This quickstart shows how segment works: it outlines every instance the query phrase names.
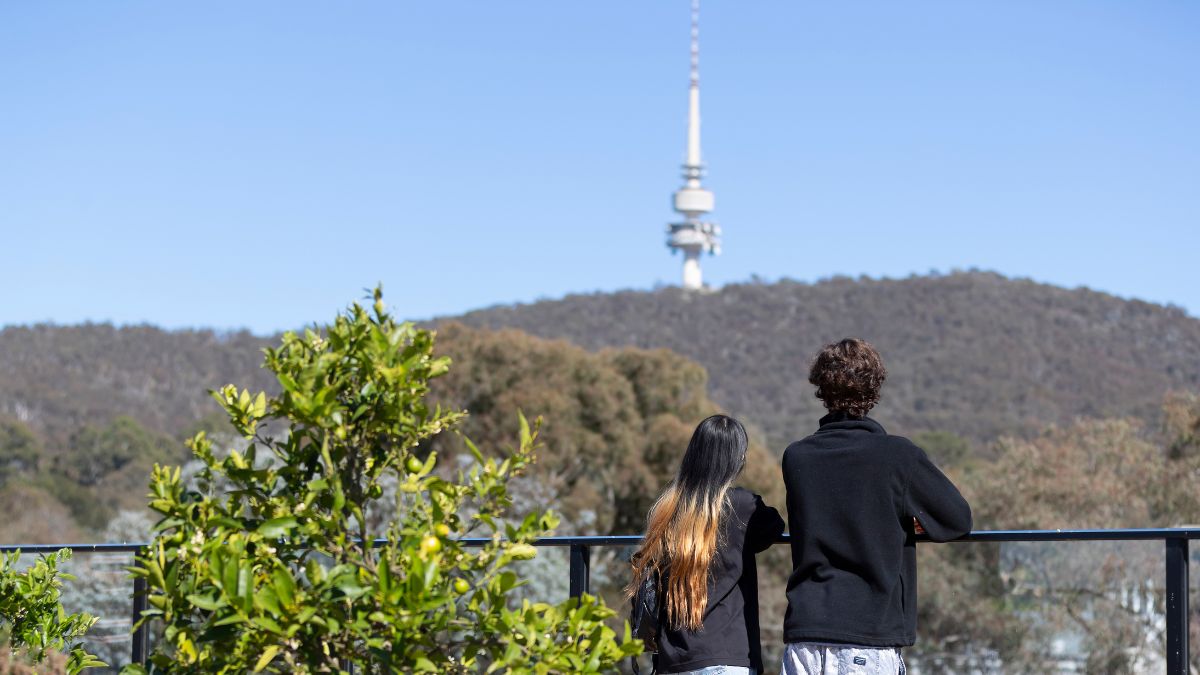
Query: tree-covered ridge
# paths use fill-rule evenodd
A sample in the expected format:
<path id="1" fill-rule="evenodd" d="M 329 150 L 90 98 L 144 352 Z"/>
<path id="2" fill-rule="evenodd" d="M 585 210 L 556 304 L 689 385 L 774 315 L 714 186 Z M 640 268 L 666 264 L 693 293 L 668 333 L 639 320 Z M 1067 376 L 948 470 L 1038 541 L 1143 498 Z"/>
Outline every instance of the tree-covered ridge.
<path id="1" fill-rule="evenodd" d="M 653 499 L 672 476 L 697 421 L 720 410 L 707 396 L 707 374 L 698 364 L 667 350 L 613 349 L 593 353 L 564 341 L 546 341 L 515 330 L 485 331 L 448 323 L 439 330 L 439 348 L 453 359 L 455 368 L 434 383 L 432 399 L 470 411 L 461 429 L 471 439 L 503 439 L 515 411 L 523 410 L 546 419 L 540 433 L 544 446 L 530 476 L 566 517 L 562 530 L 582 534 L 639 532 Z M 744 479 L 746 484 L 769 496 L 781 496 L 777 462 L 758 438 L 753 440 Z M 451 457 L 464 449 L 453 437 L 440 437 L 434 448 Z"/>
<path id="2" fill-rule="evenodd" d="M 88 426 L 105 426 L 121 415 L 132 417 L 147 429 L 178 437 L 200 419 L 218 412 L 216 405 L 204 392 L 216 383 L 235 381 L 263 389 L 272 383 L 261 367 L 262 349 L 272 341 L 243 332 L 220 333 L 209 330 L 166 331 L 152 326 L 131 326 L 118 328 L 106 323 L 63 326 L 43 324 L 32 326 L 17 326 L 0 329 L 0 414 L 23 422 L 52 446 L 65 446 L 76 432 Z"/>
<path id="3" fill-rule="evenodd" d="M 568 518 L 560 531 L 583 533 L 631 532 L 638 530 L 651 499 L 669 475 L 697 420 L 719 409 L 707 396 L 707 374 L 698 364 L 666 350 L 616 349 L 593 353 L 563 341 L 546 341 L 518 331 L 487 331 L 450 324 L 439 330 L 438 351 L 456 364 L 447 376 L 434 381 L 433 400 L 450 408 L 471 410 L 462 430 L 483 447 L 499 447 L 512 435 L 512 421 L 519 410 L 547 420 L 542 432 L 543 448 L 528 480 Z M 93 538 L 118 511 L 141 506 L 146 477 L 154 464 L 183 462 L 188 454 L 179 438 L 197 428 L 214 428 L 206 404 L 179 397 L 177 417 L 141 416 L 142 407 L 130 406 L 107 422 L 92 408 L 96 420 L 70 430 L 57 421 L 22 420 L 12 415 L 0 415 L 0 505 L 11 505 L 14 516 L 0 525 L 0 541 L 55 542 Z M 747 480 L 769 494 L 775 487 L 776 463 L 759 442 Z M 465 450 L 456 436 L 438 437 L 432 447 L 450 458 Z M 207 363 L 197 356 L 181 379 L 197 378 L 220 359 Z M 215 406 L 203 392 L 215 385 L 195 383 L 196 396 Z M 72 390 L 85 398 L 88 390 L 78 385 Z M 37 512 L 26 519 L 22 504 Z M 137 330 L 134 339 L 147 337 Z M 120 402 L 119 390 L 111 397 Z"/>
<path id="4" fill-rule="evenodd" d="M 893 280 L 835 278 L 815 284 L 792 282 L 734 284 L 712 293 L 688 293 L 676 288 L 573 296 L 557 300 L 479 310 L 455 319 L 470 325 L 492 328 L 512 327 L 545 337 L 562 338 L 591 349 L 623 345 L 669 349 L 696 360 L 709 372 L 712 398 L 765 430 L 774 449 L 811 429 L 822 410 L 806 382 L 808 360 L 822 344 L 849 335 L 867 338 L 882 351 L 891 374 L 876 415 L 892 432 L 950 431 L 982 445 L 1002 434 L 1028 435 L 1048 424 L 1064 424 L 1079 416 L 1157 418 L 1163 395 L 1171 389 L 1200 389 L 1200 321 L 1177 309 L 1081 289 L 1072 290 L 988 273 L 971 272 Z"/>
<path id="5" fill-rule="evenodd" d="M 1072 290 L 984 273 L 964 273 L 899 280 L 837 279 L 816 283 L 734 284 L 712 294 L 688 294 L 675 289 L 572 296 L 559 300 L 481 310 L 460 317 L 462 323 L 479 327 L 513 327 L 538 336 L 565 339 L 588 349 L 627 346 L 670 349 L 698 362 L 708 371 L 711 398 L 766 432 L 774 449 L 812 426 L 821 408 L 803 381 L 808 358 L 823 342 L 847 335 L 866 337 L 882 349 L 892 375 L 877 415 L 895 432 L 949 431 L 982 444 L 1002 434 L 1037 432 L 1047 423 L 1068 423 L 1077 416 L 1155 418 L 1165 391 L 1200 389 L 1200 322 L 1180 310 L 1081 289 Z M 261 349 L 275 339 L 207 330 L 166 331 L 149 326 L 115 327 L 103 323 L 72 326 L 41 325 L 0 329 L 0 415 L 21 421 L 53 448 L 62 447 L 83 426 L 105 426 L 119 415 L 128 415 L 150 430 L 177 437 L 217 409 L 202 392 L 214 382 L 240 381 L 269 391 L 272 384 L 260 368 Z"/>

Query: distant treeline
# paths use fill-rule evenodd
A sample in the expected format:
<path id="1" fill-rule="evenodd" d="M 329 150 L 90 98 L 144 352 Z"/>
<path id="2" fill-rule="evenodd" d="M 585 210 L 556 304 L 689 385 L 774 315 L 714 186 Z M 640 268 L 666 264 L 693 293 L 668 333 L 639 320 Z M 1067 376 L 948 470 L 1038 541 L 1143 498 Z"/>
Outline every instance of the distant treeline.
<path id="1" fill-rule="evenodd" d="M 923 431 L 952 432 L 982 447 L 1002 434 L 1029 435 L 1049 424 L 1068 424 L 1078 417 L 1135 417 L 1155 421 L 1167 391 L 1200 389 L 1200 321 L 1175 308 L 1124 299 L 1084 289 L 1070 290 L 979 271 L 893 280 L 836 278 L 814 284 L 792 282 L 735 284 L 711 293 L 690 293 L 678 289 L 569 296 L 563 299 L 479 310 L 454 319 L 477 327 L 512 327 L 544 337 L 565 339 L 591 349 L 625 345 L 672 350 L 703 364 L 710 376 L 712 398 L 759 427 L 777 453 L 788 441 L 813 429 L 822 409 L 806 382 L 809 359 L 822 344 L 848 335 L 866 338 L 881 350 L 891 373 L 876 415 L 891 432 L 912 434 Z"/>

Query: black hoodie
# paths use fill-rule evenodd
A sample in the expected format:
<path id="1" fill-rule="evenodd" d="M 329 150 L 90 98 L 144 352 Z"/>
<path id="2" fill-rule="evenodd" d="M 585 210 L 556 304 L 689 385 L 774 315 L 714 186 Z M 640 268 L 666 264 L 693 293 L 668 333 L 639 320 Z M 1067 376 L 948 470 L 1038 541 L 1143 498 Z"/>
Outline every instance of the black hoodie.
<path id="1" fill-rule="evenodd" d="M 699 631 L 673 630 L 666 628 L 665 616 L 660 619 L 659 651 L 654 660 L 659 673 L 678 673 L 718 665 L 747 667 L 759 672 L 763 670 L 759 633 L 757 573 L 755 555 L 777 541 L 785 526 L 776 509 L 765 505 L 759 496 L 739 487 L 729 491 L 730 508 L 721 522 L 720 546 L 711 563 L 708 587 L 708 600 L 703 626 Z"/>
<path id="2" fill-rule="evenodd" d="M 913 517 L 917 519 L 933 541 L 948 541 L 971 531 L 971 509 L 954 485 L 933 465 L 924 451 L 905 438 L 889 435 L 871 418 L 851 418 L 842 413 L 832 413 L 821 419 L 819 431 L 784 450 L 783 476 L 786 487 L 793 567 L 787 586 L 788 605 L 784 623 L 785 642 L 830 642 L 872 647 L 906 647 L 916 642 L 917 582 Z"/>

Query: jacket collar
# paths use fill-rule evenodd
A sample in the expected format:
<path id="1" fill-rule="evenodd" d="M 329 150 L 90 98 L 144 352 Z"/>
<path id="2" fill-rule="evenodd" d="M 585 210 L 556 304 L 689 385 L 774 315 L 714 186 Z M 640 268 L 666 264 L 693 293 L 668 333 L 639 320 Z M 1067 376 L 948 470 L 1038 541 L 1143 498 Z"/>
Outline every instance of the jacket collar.
<path id="1" fill-rule="evenodd" d="M 880 424 L 870 417 L 854 418 L 841 411 L 835 411 L 827 414 L 819 420 L 820 431 L 849 430 L 859 430 L 879 434 L 887 434 Z"/>

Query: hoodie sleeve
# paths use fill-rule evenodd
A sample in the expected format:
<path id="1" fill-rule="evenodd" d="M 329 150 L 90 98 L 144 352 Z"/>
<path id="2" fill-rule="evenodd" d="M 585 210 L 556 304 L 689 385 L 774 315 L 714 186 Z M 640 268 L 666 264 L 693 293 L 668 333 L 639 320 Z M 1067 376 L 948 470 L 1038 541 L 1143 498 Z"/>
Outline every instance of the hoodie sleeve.
<path id="1" fill-rule="evenodd" d="M 745 549 L 753 553 L 757 553 L 765 550 L 775 543 L 783 532 L 785 527 L 784 521 L 776 509 L 766 505 L 759 495 L 753 494 L 754 506 L 747 523 Z"/>
<path id="2" fill-rule="evenodd" d="M 933 542 L 944 542 L 958 538 L 970 532 L 972 525 L 971 509 L 956 487 L 932 462 L 923 450 L 913 444 L 913 455 L 910 463 L 904 507 L 906 511 L 905 516 L 915 517 Z"/>

